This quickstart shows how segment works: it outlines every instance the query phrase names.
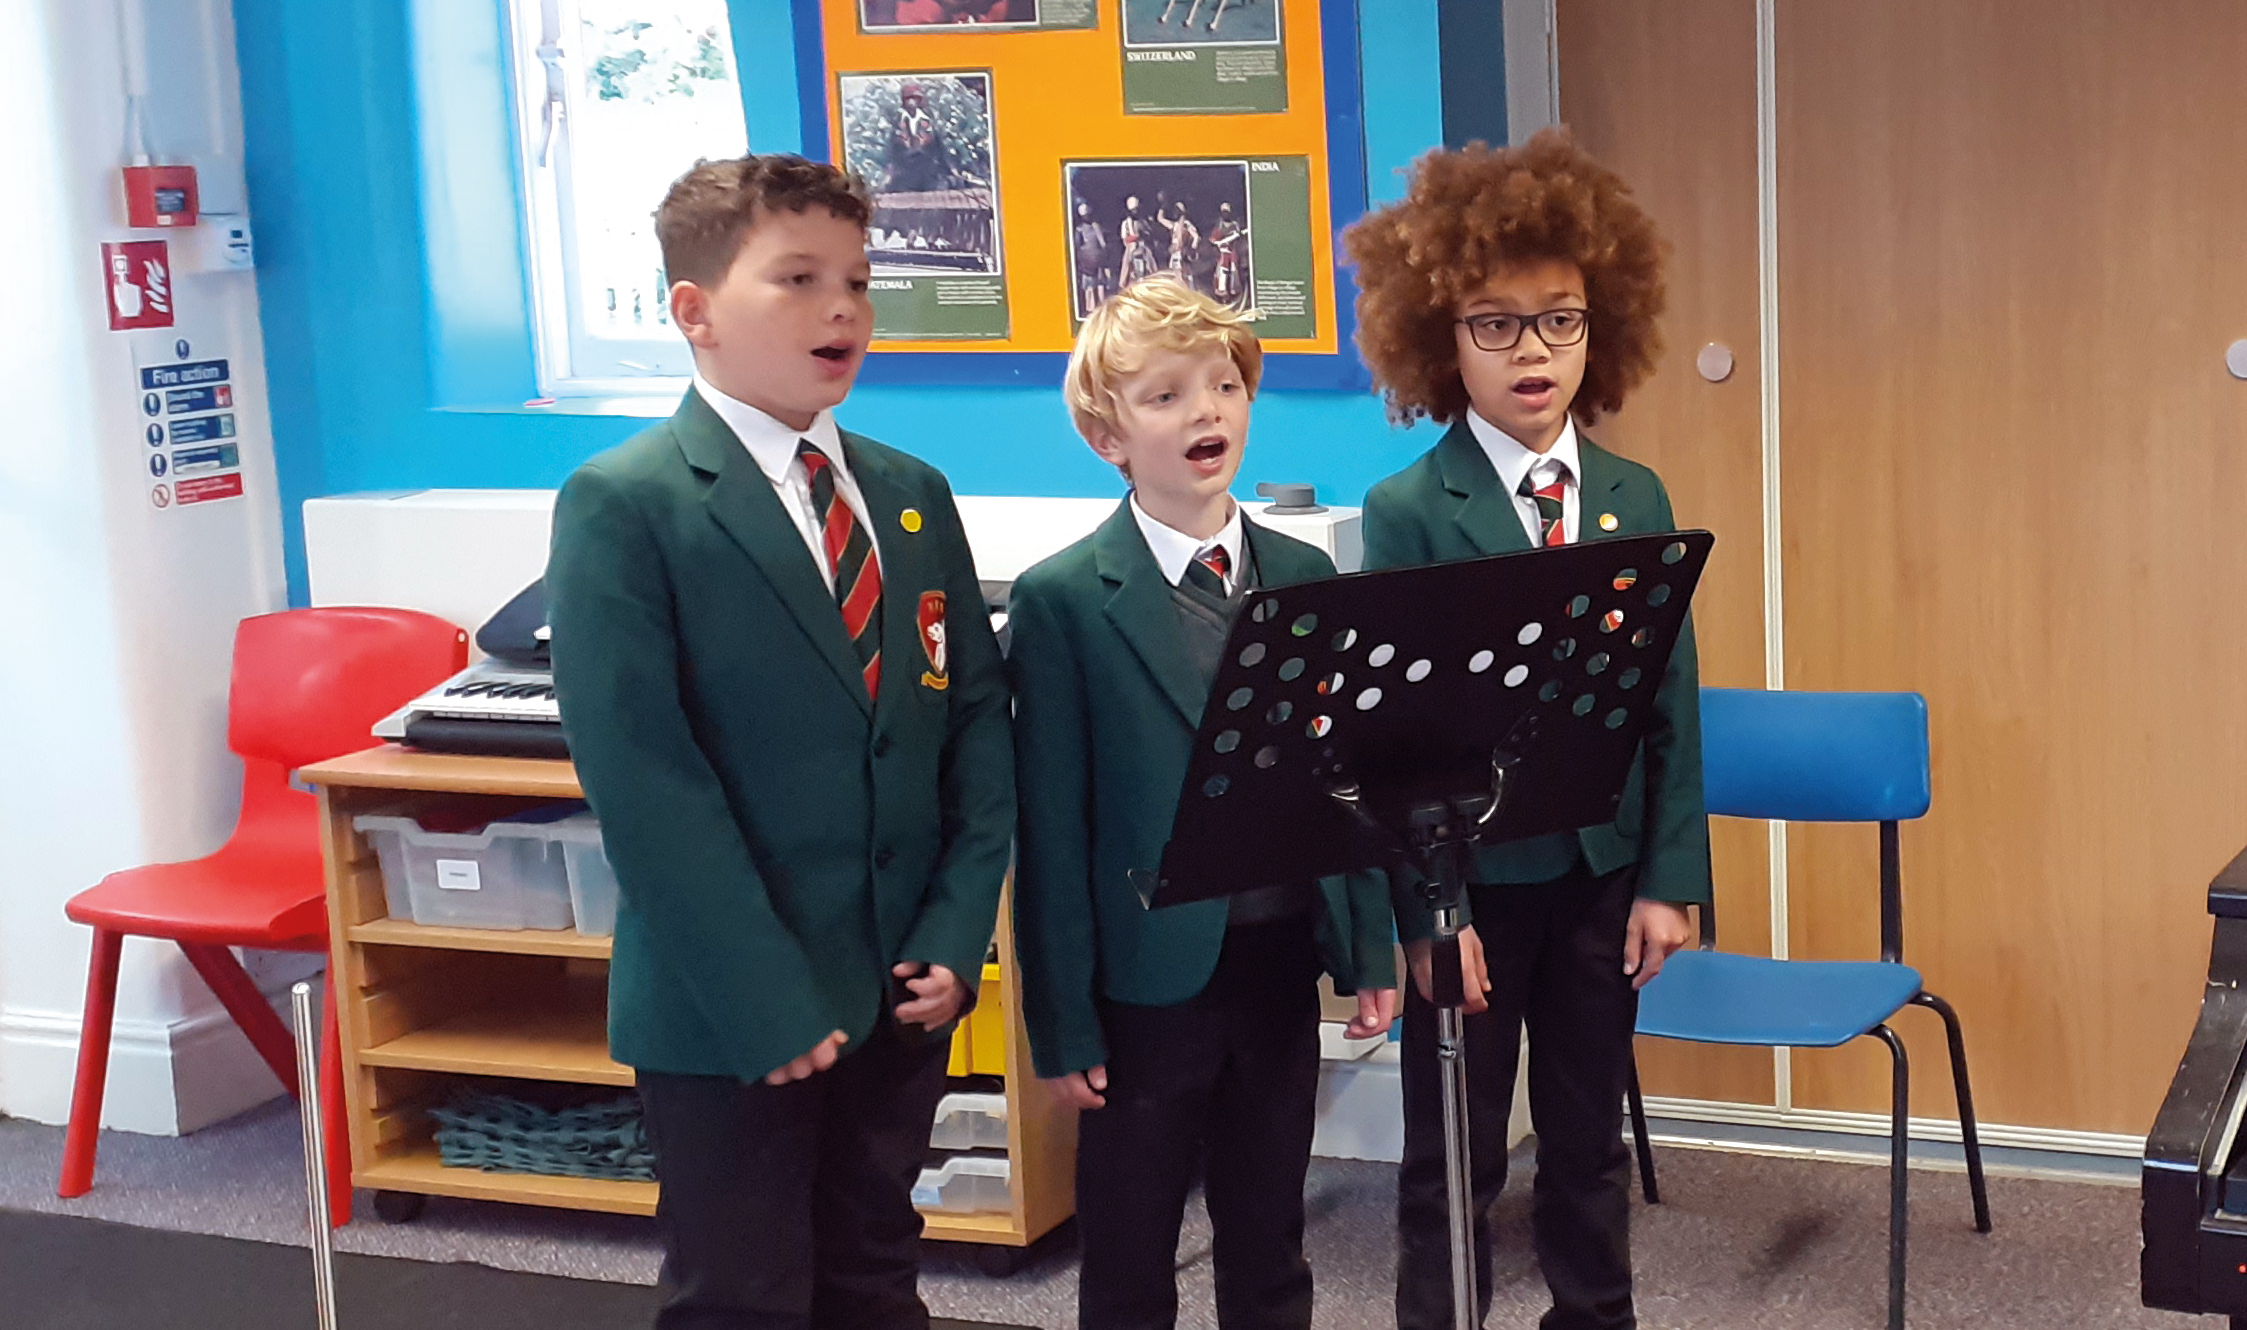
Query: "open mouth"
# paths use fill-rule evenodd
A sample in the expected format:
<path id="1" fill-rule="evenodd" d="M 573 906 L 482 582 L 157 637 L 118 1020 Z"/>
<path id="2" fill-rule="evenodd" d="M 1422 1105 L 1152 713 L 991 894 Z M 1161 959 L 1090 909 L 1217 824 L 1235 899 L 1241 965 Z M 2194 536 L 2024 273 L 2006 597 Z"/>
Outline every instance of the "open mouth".
<path id="1" fill-rule="evenodd" d="M 1227 445 L 1223 438 L 1209 438 L 1197 442 L 1189 448 L 1186 455 L 1190 461 L 1203 462 L 1219 459 L 1224 455 Z"/>
<path id="2" fill-rule="evenodd" d="M 853 348 L 849 342 L 831 344 L 814 349 L 812 354 L 834 363 L 846 361 L 852 353 Z"/>
<path id="3" fill-rule="evenodd" d="M 1511 391 L 1524 396 L 1535 396 L 1550 392 L 1557 386 L 1552 379 L 1532 376 L 1519 380 L 1512 386 Z"/>

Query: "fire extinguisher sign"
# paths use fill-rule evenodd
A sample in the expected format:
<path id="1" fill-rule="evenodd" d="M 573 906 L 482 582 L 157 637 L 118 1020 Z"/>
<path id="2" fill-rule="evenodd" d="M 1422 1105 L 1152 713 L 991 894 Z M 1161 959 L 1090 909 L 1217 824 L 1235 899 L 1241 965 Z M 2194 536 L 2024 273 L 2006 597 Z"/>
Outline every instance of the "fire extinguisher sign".
<path id="1" fill-rule="evenodd" d="M 146 240 L 125 242 L 106 242 L 101 245 L 104 270 L 103 281 L 111 331 L 171 327 L 175 323 L 173 281 L 166 240 Z"/>

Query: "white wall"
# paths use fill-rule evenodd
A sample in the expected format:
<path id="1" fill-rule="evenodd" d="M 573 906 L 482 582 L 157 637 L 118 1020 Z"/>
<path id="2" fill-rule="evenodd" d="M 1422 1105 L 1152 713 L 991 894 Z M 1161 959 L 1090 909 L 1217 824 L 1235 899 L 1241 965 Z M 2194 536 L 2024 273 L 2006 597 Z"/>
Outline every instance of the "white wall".
<path id="1" fill-rule="evenodd" d="M 225 696 L 234 623 L 284 604 L 278 518 L 255 291 L 249 272 L 178 277 L 179 331 L 193 337 L 194 353 L 231 359 L 246 498 L 159 511 L 152 503 L 133 358 L 135 336 L 107 330 L 99 243 L 163 234 L 126 230 L 117 168 L 125 161 L 125 78 L 117 0 L 33 0 L 12 14 L 10 77 L 0 81 L 0 169 L 12 202 L 0 211 L 0 369 L 9 419 L 0 436 L 0 1112 L 56 1123 L 66 1117 L 90 934 L 62 916 L 67 898 L 117 868 L 208 853 L 224 840 L 238 801 L 239 766 L 224 750 Z M 142 943 L 127 946 L 106 1121 L 144 1133 L 188 1130 L 277 1093 L 277 1087 L 174 947 Z M 204 212 L 244 209 L 239 94 L 229 0 L 158 0 L 147 5 L 147 46 L 164 57 L 150 65 L 150 144 L 162 157 L 198 165 Z"/>

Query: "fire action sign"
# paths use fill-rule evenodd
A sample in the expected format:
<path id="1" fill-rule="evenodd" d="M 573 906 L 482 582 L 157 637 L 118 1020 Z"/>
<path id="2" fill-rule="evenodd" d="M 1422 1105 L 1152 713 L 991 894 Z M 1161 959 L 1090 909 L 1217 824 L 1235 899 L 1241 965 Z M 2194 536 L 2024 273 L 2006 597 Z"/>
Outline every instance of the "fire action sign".
<path id="1" fill-rule="evenodd" d="M 145 455 L 150 504 L 158 509 L 181 509 L 244 495 L 230 358 L 197 351 L 187 337 L 166 334 L 135 342 L 135 395 L 139 428 L 134 446 Z"/>

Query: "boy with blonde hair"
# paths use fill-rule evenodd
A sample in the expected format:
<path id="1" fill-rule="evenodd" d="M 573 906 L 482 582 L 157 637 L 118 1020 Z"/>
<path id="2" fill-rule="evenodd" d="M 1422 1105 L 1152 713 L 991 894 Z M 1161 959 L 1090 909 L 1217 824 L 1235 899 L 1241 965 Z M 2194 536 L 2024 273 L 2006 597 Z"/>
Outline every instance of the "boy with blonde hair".
<path id="1" fill-rule="evenodd" d="M 1108 299 L 1083 324 L 1064 388 L 1079 433 L 1133 488 L 1099 530 L 1022 574 L 1012 589 L 1010 670 L 1015 685 L 1019 835 L 1014 904 L 1028 1031 L 1037 1072 L 1066 1103 L 1081 1109 L 1076 1200 L 1083 1248 L 1079 1324 L 1087 1330 L 1173 1326 L 1177 1311 L 1174 1265 L 1184 1205 L 1205 1150 L 1218 1320 L 1224 1330 L 1305 1330 L 1311 1319 L 1311 1276 L 1303 1255 L 1303 1191 L 1314 1124 L 1319 1054 L 1317 980 L 1322 969 L 1359 1000 L 1353 1036 L 1385 1033 L 1395 1008 L 1391 918 L 1384 892 L 1371 880 L 1286 883 L 1225 899 L 1147 910 L 1127 874 L 1157 868 L 1231 618 L 1251 590 L 1333 575 L 1325 553 L 1249 521 L 1227 491 L 1239 470 L 1262 352 L 1244 317 L 1170 278 L 1152 277 Z"/>

